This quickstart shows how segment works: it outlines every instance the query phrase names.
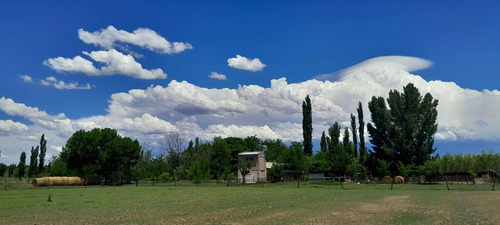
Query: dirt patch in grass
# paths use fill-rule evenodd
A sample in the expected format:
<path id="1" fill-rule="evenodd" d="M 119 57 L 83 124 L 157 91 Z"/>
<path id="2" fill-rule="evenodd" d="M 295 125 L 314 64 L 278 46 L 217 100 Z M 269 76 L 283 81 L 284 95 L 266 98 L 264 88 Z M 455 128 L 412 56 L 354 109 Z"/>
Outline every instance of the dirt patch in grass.
<path id="1" fill-rule="evenodd" d="M 373 200 L 365 202 L 358 202 L 345 204 L 339 209 L 321 214 L 314 218 L 310 219 L 310 223 L 329 224 L 385 224 L 389 221 L 391 221 L 393 217 L 400 213 L 404 213 L 410 211 L 413 207 L 410 202 L 410 196 L 406 195 L 400 196 L 392 196 L 377 200 Z"/>

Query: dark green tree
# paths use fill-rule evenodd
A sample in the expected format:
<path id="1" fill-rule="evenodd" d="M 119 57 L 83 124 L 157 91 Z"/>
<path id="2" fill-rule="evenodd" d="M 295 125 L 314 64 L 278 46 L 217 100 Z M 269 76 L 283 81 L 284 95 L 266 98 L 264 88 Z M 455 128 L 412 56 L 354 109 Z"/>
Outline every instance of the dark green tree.
<path id="1" fill-rule="evenodd" d="M 312 109 L 311 102 L 308 94 L 302 104 L 302 110 L 303 118 L 302 122 L 303 136 L 304 142 L 303 140 L 304 151 L 306 155 L 311 156 L 312 154 L 313 143 L 312 142 L 312 134 L 313 130 L 312 123 Z"/>
<path id="2" fill-rule="evenodd" d="M 281 156 L 288 148 L 280 139 L 272 140 L 269 139 L 264 141 L 263 140 L 262 144 L 267 146 L 266 159 L 266 161 L 271 162 L 279 162 Z"/>
<path id="3" fill-rule="evenodd" d="M 386 106 L 385 101 L 382 97 L 373 97 L 368 106 L 371 112 L 372 122 L 368 124 L 368 129 L 374 152 L 377 159 L 392 162 L 400 161 L 405 165 L 411 164 L 415 166 L 422 165 L 437 150 L 433 147 L 434 141 L 434 135 L 437 130 L 437 110 L 438 100 L 434 100 L 432 96 L 428 93 L 422 97 L 418 89 L 411 82 L 403 88 L 402 94 L 396 90 L 391 90 L 387 99 L 388 107 Z M 397 163 L 393 163 L 393 172 Z"/>
<path id="4" fill-rule="evenodd" d="M 358 148 L 357 150 L 358 144 L 357 144 L 358 142 L 357 130 L 356 123 L 356 118 L 352 113 L 351 115 L 351 130 L 353 137 L 353 146 L 354 156 L 357 157 L 358 155 Z"/>
<path id="5" fill-rule="evenodd" d="M 360 142 L 359 143 L 359 150 L 360 160 L 361 164 L 364 164 L 366 161 L 367 157 L 367 153 L 368 153 L 365 146 L 364 132 L 365 124 L 363 118 L 363 111 L 362 104 L 363 103 L 359 102 L 357 110 L 358 114 L 359 132 L 359 138 Z"/>
<path id="6" fill-rule="evenodd" d="M 327 139 L 325 133 L 325 131 L 323 131 L 322 134 L 320 141 L 320 145 L 321 151 L 322 152 L 326 153 L 327 151 L 328 146 Z"/>
<path id="7" fill-rule="evenodd" d="M 40 141 L 40 145 L 39 162 L 38 166 L 39 165 L 38 171 L 41 175 L 44 171 L 44 164 L 47 148 L 47 141 L 44 136 L 44 133 L 41 137 Z"/>
<path id="8" fill-rule="evenodd" d="M 8 169 L 8 166 L 6 164 L 2 163 L 0 163 L 0 176 L 3 177 Z"/>
<path id="9" fill-rule="evenodd" d="M 32 147 L 30 159 L 29 172 L 29 177 L 32 177 L 36 175 L 38 171 L 38 167 L 37 164 L 38 160 L 39 146 L 35 147 L 37 148 Z"/>
<path id="10" fill-rule="evenodd" d="M 123 181 L 128 182 L 132 179 L 131 172 L 132 166 L 136 164 L 139 158 L 141 147 L 137 140 L 133 140 L 127 137 L 121 137 L 116 130 L 109 128 L 100 129 L 96 128 L 90 131 L 81 130 L 74 133 L 66 143 L 61 154 L 61 157 L 70 171 L 74 171 L 76 175 L 84 177 L 91 176 L 96 176 L 104 179 L 106 184 L 110 180 L 121 182 Z"/>
<path id="11" fill-rule="evenodd" d="M 229 165 L 230 165 L 230 158 L 228 146 L 224 140 L 220 137 L 215 137 L 212 146 L 212 151 L 210 155 L 210 165 L 211 173 L 216 180 L 220 179 L 222 176 L 224 172 L 225 167 Z"/>
<path id="12" fill-rule="evenodd" d="M 248 151 L 261 151 L 262 149 L 261 142 L 259 138 L 258 139 L 256 135 L 252 136 L 249 136 L 244 139 L 244 141 L 246 144 Z"/>
<path id="13" fill-rule="evenodd" d="M 20 178 L 24 177 L 25 176 L 26 160 L 26 153 L 23 151 L 20 156 L 20 161 L 18 165 L 19 177 Z M 3 176 L 3 173 L 2 174 Z"/>
<path id="14" fill-rule="evenodd" d="M 345 127 L 344 131 L 343 140 L 342 144 L 344 149 L 347 153 L 349 155 L 352 157 L 354 156 L 354 152 L 353 150 L 352 143 L 350 141 L 349 135 L 349 131 L 347 127 Z"/>
<path id="15" fill-rule="evenodd" d="M 339 138 L 340 140 L 340 127 L 337 121 L 328 129 L 329 137 L 327 140 L 328 142 L 328 155 L 331 156 L 335 151 L 338 147 L 340 143 Z"/>

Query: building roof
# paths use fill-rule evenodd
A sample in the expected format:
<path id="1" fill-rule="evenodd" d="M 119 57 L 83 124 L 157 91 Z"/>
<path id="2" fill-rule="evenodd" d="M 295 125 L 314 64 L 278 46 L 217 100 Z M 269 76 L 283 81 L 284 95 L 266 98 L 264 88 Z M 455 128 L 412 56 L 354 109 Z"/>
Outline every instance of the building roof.
<path id="1" fill-rule="evenodd" d="M 257 155 L 264 152 L 259 151 L 254 151 L 252 152 L 242 152 L 238 154 L 239 156 L 252 155 Z"/>

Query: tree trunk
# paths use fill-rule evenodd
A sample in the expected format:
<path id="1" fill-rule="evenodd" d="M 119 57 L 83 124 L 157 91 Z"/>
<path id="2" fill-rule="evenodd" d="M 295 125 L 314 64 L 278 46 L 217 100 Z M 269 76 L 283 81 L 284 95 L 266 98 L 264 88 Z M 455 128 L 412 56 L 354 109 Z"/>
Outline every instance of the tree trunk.
<path id="1" fill-rule="evenodd" d="M 494 179 L 493 177 L 493 182 L 492 191 L 496 191 L 495 190 L 496 176 Z"/>
<path id="2" fill-rule="evenodd" d="M 445 175 L 446 184 L 448 192 L 450 189 L 449 188 L 448 181 L 448 177 Z"/>
<path id="3" fill-rule="evenodd" d="M 229 179 L 227 179 L 227 182 L 226 187 L 229 187 Z"/>
<path id="4" fill-rule="evenodd" d="M 300 181 L 298 173 L 297 174 L 297 178 L 296 176 L 297 180 L 297 188 L 300 188 Z"/>
<path id="5" fill-rule="evenodd" d="M 393 186 L 394 182 L 395 179 L 393 179 L 391 183 L 391 190 L 393 190 Z"/>

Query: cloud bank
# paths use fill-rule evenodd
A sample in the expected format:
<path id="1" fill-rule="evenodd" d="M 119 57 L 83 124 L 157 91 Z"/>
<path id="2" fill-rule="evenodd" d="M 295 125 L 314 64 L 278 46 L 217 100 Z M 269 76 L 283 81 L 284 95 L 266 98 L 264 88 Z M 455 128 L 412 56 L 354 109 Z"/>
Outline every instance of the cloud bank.
<path id="1" fill-rule="evenodd" d="M 18 157 L 19 153 L 12 154 L 20 143 L 11 143 L 14 135 L 22 143 L 27 142 L 29 137 L 43 133 L 52 138 L 50 145 L 63 146 L 67 138 L 78 129 L 91 129 L 95 127 L 113 127 L 122 134 L 144 141 L 149 141 L 154 144 L 167 132 L 180 131 L 189 139 L 199 137 L 207 141 L 216 136 L 230 136 L 243 137 L 255 135 L 263 139 L 281 139 L 285 141 L 298 141 L 302 140 L 301 118 L 301 103 L 306 95 L 310 96 L 312 104 L 313 128 L 313 139 L 319 139 L 322 132 L 337 121 L 344 127 L 350 126 L 350 114 L 356 112 L 358 101 L 363 102 L 365 122 L 369 122 L 370 118 L 367 103 L 373 95 L 387 97 L 389 90 L 394 89 L 401 90 L 409 82 L 415 84 L 422 94 L 429 92 L 439 101 L 438 110 L 438 131 L 435 137 L 440 140 L 481 140 L 500 141 L 500 118 L 497 113 L 500 109 L 500 90 L 487 90 L 479 91 L 462 88 L 452 82 L 428 81 L 405 70 L 424 68 L 431 64 L 418 58 L 393 57 L 384 59 L 382 64 L 376 60 L 374 64 L 362 64 L 345 70 L 341 79 L 337 81 L 320 81 L 315 79 L 297 83 L 288 83 L 286 78 L 272 79 L 269 87 L 254 85 L 243 85 L 233 89 L 227 88 L 207 88 L 198 86 L 185 81 L 172 81 L 166 86 L 151 86 L 145 89 L 135 89 L 111 95 L 107 114 L 71 120 L 63 114 L 51 115 L 35 107 L 31 107 L 4 97 L 0 98 L 0 110 L 11 116 L 21 116 L 34 124 L 25 124 L 27 130 L 19 122 L 9 121 L 1 121 L 21 133 L 0 132 L 0 142 L 7 143 L 7 157 Z"/>

